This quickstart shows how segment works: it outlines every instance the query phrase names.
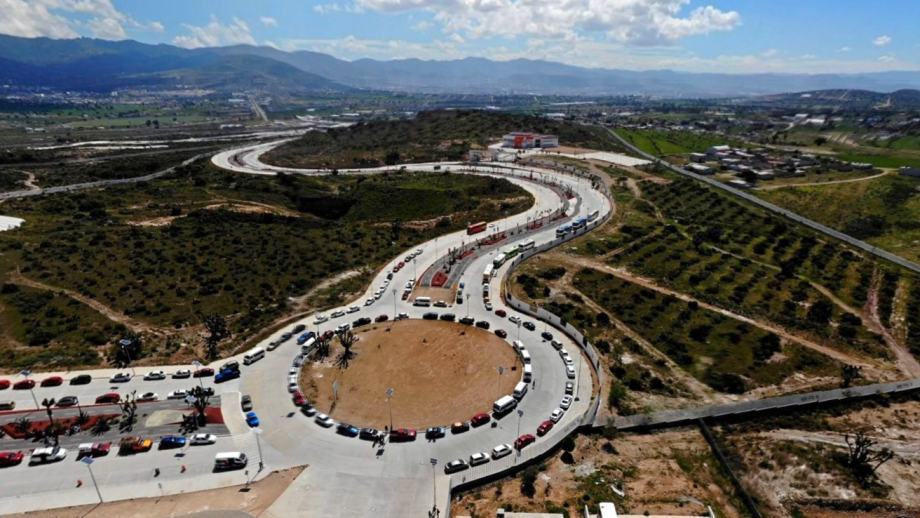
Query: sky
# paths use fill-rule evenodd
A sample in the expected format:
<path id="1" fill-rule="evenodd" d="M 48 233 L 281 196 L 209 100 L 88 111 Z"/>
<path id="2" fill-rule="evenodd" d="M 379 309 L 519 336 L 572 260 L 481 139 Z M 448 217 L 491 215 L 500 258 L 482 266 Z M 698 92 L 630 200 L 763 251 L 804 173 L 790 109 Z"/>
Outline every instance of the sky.
<path id="1" fill-rule="evenodd" d="M 473 56 L 502 60 L 520 58 L 543 59 L 581 66 L 640 70 L 669 69 L 698 72 L 729 72 L 848 73 L 893 70 L 920 70 L 920 0 L 308 0 L 0 0 L 0 33 L 28 37 L 132 39 L 148 43 L 166 43 L 190 48 L 244 43 L 271 46 L 284 50 L 314 50 L 350 60 L 367 57 L 378 59 L 456 59 Z"/>

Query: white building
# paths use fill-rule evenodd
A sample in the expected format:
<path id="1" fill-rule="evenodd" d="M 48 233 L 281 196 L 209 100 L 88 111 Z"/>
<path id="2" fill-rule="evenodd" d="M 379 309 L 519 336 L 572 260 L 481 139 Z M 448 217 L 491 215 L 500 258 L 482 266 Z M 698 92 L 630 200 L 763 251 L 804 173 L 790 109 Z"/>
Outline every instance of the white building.
<path id="1" fill-rule="evenodd" d="M 525 132 L 513 132 L 503 136 L 502 143 L 502 147 L 518 149 L 546 148 L 559 147 L 559 142 L 558 137 L 554 135 L 540 134 Z"/>

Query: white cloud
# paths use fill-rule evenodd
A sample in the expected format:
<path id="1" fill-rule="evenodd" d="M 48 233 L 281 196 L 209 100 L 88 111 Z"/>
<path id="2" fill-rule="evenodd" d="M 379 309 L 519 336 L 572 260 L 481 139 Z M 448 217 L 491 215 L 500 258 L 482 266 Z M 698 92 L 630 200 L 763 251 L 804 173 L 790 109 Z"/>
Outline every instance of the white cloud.
<path id="1" fill-rule="evenodd" d="M 881 47 L 889 45 L 892 41 L 891 37 L 887 35 L 880 35 L 872 41 L 873 45 Z"/>
<path id="2" fill-rule="evenodd" d="M 412 24 L 412 29 L 419 32 L 424 32 L 432 28 L 433 24 L 428 20 L 421 20 L 413 25 Z"/>
<path id="3" fill-rule="evenodd" d="M 347 4 L 343 5 L 336 2 L 319 4 L 313 6 L 313 11 L 319 14 L 327 14 L 337 12 L 343 12 L 353 14 L 360 14 L 364 12 L 364 10 L 361 6 L 354 4 Z"/>
<path id="4" fill-rule="evenodd" d="M 851 48 L 847 46 L 843 46 L 837 51 L 842 52 L 849 52 L 852 50 Z"/>
<path id="5" fill-rule="evenodd" d="M 152 21 L 148 26 L 151 31 L 156 32 L 162 32 L 166 31 L 164 26 L 161 22 L 157 21 Z"/>
<path id="6" fill-rule="evenodd" d="M 278 22 L 275 18 L 268 16 L 261 16 L 259 19 L 262 24 L 267 27 L 276 27 L 278 26 Z"/>
<path id="7" fill-rule="evenodd" d="M 356 0 L 359 7 L 382 12 L 399 12 L 419 10 L 430 12 L 447 33 L 460 33 L 467 37 L 513 37 L 523 35 L 547 38 L 572 40 L 583 37 L 587 33 L 601 34 L 616 42 L 643 45 L 670 44 L 685 37 L 735 29 L 742 21 L 737 11 L 723 11 L 711 5 L 700 6 L 687 13 L 682 13 L 690 0 L 558 0 L 550 2 L 541 0 Z"/>
<path id="8" fill-rule="evenodd" d="M 766 50 L 761 53 L 761 56 L 769 58 L 769 57 L 773 57 L 777 55 L 778 51 L 775 49 L 771 48 Z"/>
<path id="9" fill-rule="evenodd" d="M 104 39 L 123 39 L 127 37 L 125 27 L 144 28 L 142 24 L 115 8 L 111 0 L 0 0 L 0 33 L 17 36 L 32 37 L 73 38 L 83 33 Z"/>
<path id="10" fill-rule="evenodd" d="M 226 45 L 243 44 L 256 44 L 247 23 L 235 16 L 229 24 L 224 25 L 216 16 L 212 15 L 209 23 L 204 26 L 198 26 L 182 24 L 189 34 L 175 37 L 172 42 L 176 45 L 187 48 L 210 47 Z"/>
<path id="11" fill-rule="evenodd" d="M 888 55 L 883 55 L 878 58 L 878 62 L 879 61 L 883 63 L 891 63 L 897 60 L 896 59 L 896 58 L 892 56 Z"/>

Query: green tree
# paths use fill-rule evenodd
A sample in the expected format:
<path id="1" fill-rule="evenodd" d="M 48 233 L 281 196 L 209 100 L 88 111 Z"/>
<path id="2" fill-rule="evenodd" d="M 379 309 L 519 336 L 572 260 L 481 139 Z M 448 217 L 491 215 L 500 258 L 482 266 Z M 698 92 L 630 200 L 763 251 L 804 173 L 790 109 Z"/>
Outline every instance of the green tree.
<path id="1" fill-rule="evenodd" d="M 219 355 L 219 343 L 230 335 L 225 319 L 222 315 L 213 314 L 205 317 L 203 322 L 208 332 L 208 336 L 206 340 L 207 355 L 210 360 L 216 359 Z"/>

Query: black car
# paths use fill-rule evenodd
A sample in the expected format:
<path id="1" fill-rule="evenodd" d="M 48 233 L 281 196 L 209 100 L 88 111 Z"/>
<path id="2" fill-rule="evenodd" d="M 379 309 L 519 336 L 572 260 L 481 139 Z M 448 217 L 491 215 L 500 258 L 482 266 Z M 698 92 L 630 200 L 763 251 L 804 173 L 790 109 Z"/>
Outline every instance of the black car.
<path id="1" fill-rule="evenodd" d="M 446 474 L 451 474 L 460 471 L 468 469 L 469 465 L 465 461 L 461 459 L 457 459 L 446 464 L 444 470 Z"/>
<path id="2" fill-rule="evenodd" d="M 476 327 L 487 330 L 490 328 L 490 324 L 488 321 L 480 320 L 475 323 Z"/>
<path id="3" fill-rule="evenodd" d="M 536 327 L 534 323 L 527 321 L 522 324 L 524 328 L 530 331 L 534 331 Z"/>
<path id="4" fill-rule="evenodd" d="M 283 334 L 282 334 L 279 340 L 281 342 L 286 342 L 286 341 L 291 339 L 293 335 L 292 333 L 285 333 Z"/>
<path id="5" fill-rule="evenodd" d="M 298 324 L 293 328 L 292 333 L 293 334 L 298 334 L 305 330 L 306 326 L 303 324 Z"/>
<path id="6" fill-rule="evenodd" d="M 445 321 L 449 321 L 453 322 L 456 318 L 454 314 L 450 313 L 445 313 L 440 316 L 440 320 Z"/>
<path id="7" fill-rule="evenodd" d="M 352 328 L 356 328 L 361 326 L 370 324 L 372 322 L 371 318 L 367 317 L 362 317 L 353 321 Z"/>
<path id="8" fill-rule="evenodd" d="M 82 374 L 74 377 L 69 380 L 69 385 L 83 385 L 88 384 L 92 381 L 92 377 L 88 374 Z"/>
<path id="9" fill-rule="evenodd" d="M 383 434 L 378 430 L 374 428 L 364 428 L 360 430 L 359 437 L 360 439 L 376 441 L 380 439 Z"/>
<path id="10" fill-rule="evenodd" d="M 471 317 L 467 316 L 460 319 L 459 322 L 462 324 L 468 325 L 472 325 L 475 321 L 475 319 Z"/>
<path id="11" fill-rule="evenodd" d="M 358 436 L 360 432 L 358 428 L 352 425 L 345 423 L 340 423 L 337 427 L 337 433 L 350 437 L 354 437 Z"/>
<path id="12" fill-rule="evenodd" d="M 434 439 L 443 438 L 446 434 L 446 429 L 442 427 L 429 427 L 426 431 L 425 435 L 427 439 Z"/>
<path id="13" fill-rule="evenodd" d="M 58 399 L 56 403 L 56 407 L 70 407 L 78 404 L 78 398 L 75 396 L 65 396 Z"/>
<path id="14" fill-rule="evenodd" d="M 543 331 L 545 332 L 541 333 L 541 337 L 545 340 L 549 341 L 553 340 L 553 334 L 547 331 Z"/>
<path id="15" fill-rule="evenodd" d="M 305 403 L 305 404 L 301 406 L 301 411 L 305 416 L 310 417 L 316 415 L 317 411 L 315 407 L 308 403 Z"/>
<path id="16" fill-rule="evenodd" d="M 423 315 L 423 319 L 428 320 L 437 320 L 438 318 L 438 314 L 433 312 L 428 312 Z"/>

